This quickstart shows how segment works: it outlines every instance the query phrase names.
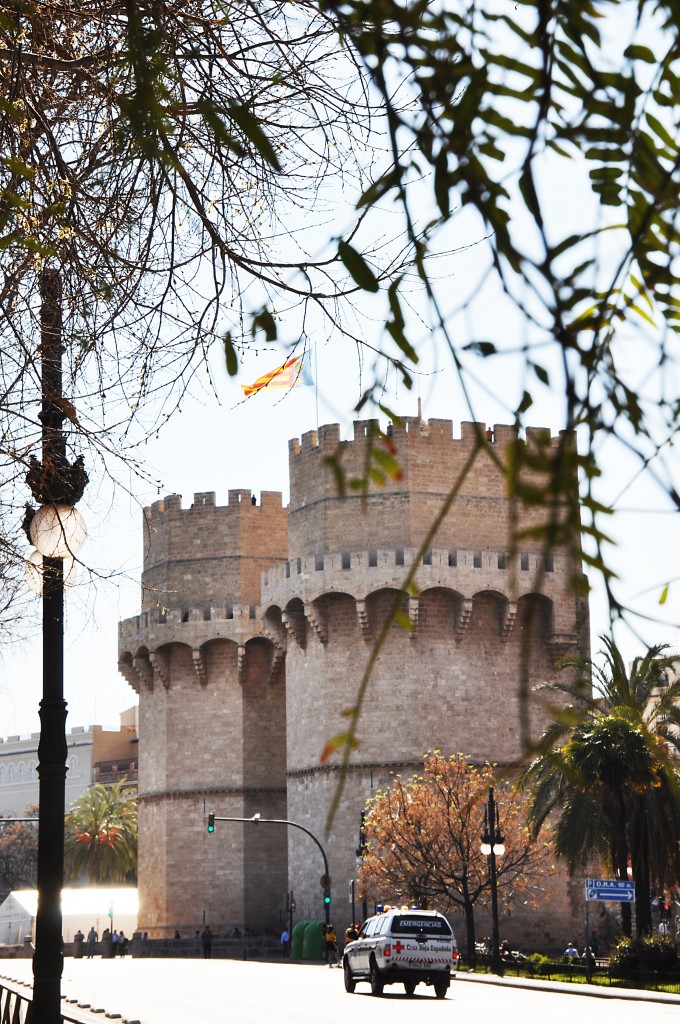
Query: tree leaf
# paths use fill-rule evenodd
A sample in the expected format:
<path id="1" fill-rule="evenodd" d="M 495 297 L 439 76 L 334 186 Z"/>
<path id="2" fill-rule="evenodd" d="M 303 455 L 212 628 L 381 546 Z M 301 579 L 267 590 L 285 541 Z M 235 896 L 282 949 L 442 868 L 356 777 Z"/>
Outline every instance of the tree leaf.
<path id="1" fill-rule="evenodd" d="M 374 293 L 379 290 L 379 283 L 374 273 L 362 255 L 347 242 L 340 240 L 338 244 L 338 253 L 344 265 L 357 285 L 364 290 Z"/>
<path id="2" fill-rule="evenodd" d="M 226 369 L 230 377 L 235 377 L 238 373 L 238 356 L 232 338 L 231 333 L 227 332 L 224 336 L 223 341 L 225 356 Z"/>
<path id="3" fill-rule="evenodd" d="M 258 119 L 247 107 L 236 104 L 226 109 L 227 116 L 235 122 L 253 144 L 264 159 L 270 164 L 273 169 L 278 171 L 282 169 L 277 155 L 271 142 L 263 130 Z"/>

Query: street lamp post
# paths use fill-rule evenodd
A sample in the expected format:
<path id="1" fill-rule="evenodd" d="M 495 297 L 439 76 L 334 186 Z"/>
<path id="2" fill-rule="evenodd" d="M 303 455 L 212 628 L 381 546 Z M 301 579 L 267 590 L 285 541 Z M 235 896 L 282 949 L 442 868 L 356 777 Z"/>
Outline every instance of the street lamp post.
<path id="1" fill-rule="evenodd" d="M 77 552 L 86 537 L 84 522 L 74 506 L 82 496 L 87 480 L 81 456 L 72 464 L 68 462 L 63 427 L 65 403 L 62 392 L 62 302 L 60 274 L 57 270 L 45 269 L 40 273 L 41 323 L 41 413 L 42 463 L 32 457 L 26 479 L 34 498 L 41 506 L 36 512 L 29 504 L 23 525 L 29 537 L 42 556 L 42 585 L 43 693 L 39 711 L 41 726 L 38 750 L 39 799 L 37 875 L 38 903 L 36 912 L 33 998 L 29 1019 L 36 1024 L 61 1024 L 61 978 L 63 967 L 61 893 L 63 884 L 66 753 L 66 703 L 63 696 L 64 600 L 64 560 Z"/>
<path id="2" fill-rule="evenodd" d="M 494 790 L 492 786 L 489 790 L 489 799 L 484 811 L 484 831 L 481 838 L 481 852 L 488 857 L 491 892 L 492 910 L 492 933 L 491 966 L 492 973 L 503 975 L 503 968 L 500 953 L 496 857 L 505 853 L 504 840 L 500 828 L 498 806 L 494 798 Z"/>
<path id="3" fill-rule="evenodd" d="M 365 828 L 366 824 L 366 812 L 362 810 L 360 818 L 359 843 L 356 849 L 356 861 L 357 871 L 360 872 L 362 862 L 364 857 L 368 851 L 368 847 Z M 368 916 L 367 895 L 364 887 L 362 898 L 362 919 L 365 920 Z M 352 917 L 352 922 L 354 925 L 354 911 Z"/>

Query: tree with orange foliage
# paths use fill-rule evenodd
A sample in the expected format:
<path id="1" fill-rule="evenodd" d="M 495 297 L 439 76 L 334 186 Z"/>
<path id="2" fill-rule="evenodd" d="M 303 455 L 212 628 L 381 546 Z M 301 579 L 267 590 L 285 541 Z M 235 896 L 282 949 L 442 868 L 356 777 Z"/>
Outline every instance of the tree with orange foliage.
<path id="1" fill-rule="evenodd" d="M 475 765 L 461 753 L 447 758 L 436 751 L 426 755 L 423 772 L 406 780 L 396 775 L 390 788 L 380 792 L 368 803 L 365 828 L 367 844 L 360 871 L 360 884 L 366 893 L 376 894 L 380 901 L 405 901 L 425 907 L 436 901 L 438 910 L 461 909 L 466 919 L 468 957 L 475 957 L 475 905 L 491 899 L 488 859 L 480 850 L 484 819 L 483 808 L 490 787 L 495 786 L 501 810 L 501 827 L 505 843 L 505 854 L 497 859 L 497 885 L 506 907 L 520 892 L 525 902 L 540 891 L 540 879 L 551 872 L 546 837 L 534 841 L 528 827 L 524 800 L 508 783 L 496 781 L 492 764 Z"/>

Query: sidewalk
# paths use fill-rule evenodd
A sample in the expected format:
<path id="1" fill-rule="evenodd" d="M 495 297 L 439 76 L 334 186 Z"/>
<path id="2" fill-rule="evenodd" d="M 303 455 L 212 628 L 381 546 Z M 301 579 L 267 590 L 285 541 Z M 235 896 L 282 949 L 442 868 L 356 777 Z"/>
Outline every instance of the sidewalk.
<path id="1" fill-rule="evenodd" d="M 639 989 L 622 989 L 607 985 L 595 985 L 584 983 L 550 981 L 538 978 L 534 979 L 471 973 L 459 971 L 456 975 L 456 982 L 484 983 L 504 987 L 520 988 L 537 991 L 556 992 L 609 999 L 619 999 L 629 1001 L 650 1002 L 660 1004 L 680 1005 L 680 994 L 661 992 Z"/>

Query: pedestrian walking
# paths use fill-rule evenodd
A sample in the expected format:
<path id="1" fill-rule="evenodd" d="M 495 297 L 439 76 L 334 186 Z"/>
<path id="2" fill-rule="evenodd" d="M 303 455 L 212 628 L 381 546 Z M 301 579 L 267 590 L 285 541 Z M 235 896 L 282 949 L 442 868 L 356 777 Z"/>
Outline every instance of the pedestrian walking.
<path id="1" fill-rule="evenodd" d="M 211 958 L 213 936 L 210 928 L 207 924 L 201 936 L 201 940 L 203 951 L 203 956 L 207 959 Z"/>
<path id="2" fill-rule="evenodd" d="M 325 933 L 326 955 L 327 961 L 329 968 L 333 966 L 341 967 L 339 951 L 337 944 L 337 937 L 332 924 L 326 925 Z"/>
<path id="3" fill-rule="evenodd" d="M 289 954 L 289 933 L 287 929 L 288 928 L 284 928 L 281 934 L 280 940 L 282 957 L 286 958 Z"/>

